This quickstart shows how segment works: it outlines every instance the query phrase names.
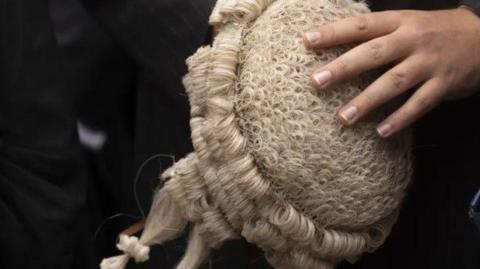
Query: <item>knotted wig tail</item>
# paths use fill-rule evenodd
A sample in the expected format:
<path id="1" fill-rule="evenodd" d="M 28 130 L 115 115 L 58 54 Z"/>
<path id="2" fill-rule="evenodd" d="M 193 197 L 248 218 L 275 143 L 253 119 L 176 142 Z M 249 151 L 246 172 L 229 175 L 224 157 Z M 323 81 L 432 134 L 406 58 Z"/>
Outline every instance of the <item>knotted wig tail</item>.
<path id="1" fill-rule="evenodd" d="M 140 238 L 123 234 L 119 235 L 119 241 L 117 245 L 118 249 L 124 252 L 125 254 L 109 258 L 103 260 L 100 265 L 101 269 L 121 269 L 125 268 L 128 262 L 129 258 L 133 258 L 137 262 L 143 262 L 149 259 L 149 246 L 156 244 L 161 244 L 176 237 L 184 228 L 187 222 L 185 218 L 172 200 L 170 195 L 165 188 L 159 191 L 154 195 L 153 202 L 149 215 L 146 222 L 144 230 Z"/>

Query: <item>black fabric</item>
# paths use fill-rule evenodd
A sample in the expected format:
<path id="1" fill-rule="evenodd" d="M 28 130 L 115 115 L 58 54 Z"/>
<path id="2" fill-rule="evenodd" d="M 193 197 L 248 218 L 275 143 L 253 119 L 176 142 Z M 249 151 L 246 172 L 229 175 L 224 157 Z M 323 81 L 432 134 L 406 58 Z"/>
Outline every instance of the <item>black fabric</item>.
<path id="1" fill-rule="evenodd" d="M 199 45 L 204 42 L 208 30 L 207 19 L 213 5 L 213 1 L 158 1 L 154 0 L 132 1 L 105 1 L 85 0 L 85 5 L 90 15 L 94 17 L 101 27 L 116 43 L 124 51 L 126 56 L 134 61 L 136 81 L 131 101 L 134 107 L 133 116 L 133 155 L 136 168 L 149 157 L 157 153 L 169 154 L 178 157 L 192 150 L 188 126 L 189 116 L 188 99 L 183 89 L 181 78 L 186 72 L 185 59 L 195 51 Z M 164 159 L 165 166 L 171 163 L 168 157 Z"/>
<path id="2" fill-rule="evenodd" d="M 86 183 L 80 148 L 77 140 L 71 93 L 65 86 L 63 66 L 54 36 L 46 2 L 41 0 L 0 0 L 0 268 L 61 268 L 70 269 L 76 261 L 80 240 L 84 235 L 81 223 L 85 213 L 82 206 L 85 202 Z"/>

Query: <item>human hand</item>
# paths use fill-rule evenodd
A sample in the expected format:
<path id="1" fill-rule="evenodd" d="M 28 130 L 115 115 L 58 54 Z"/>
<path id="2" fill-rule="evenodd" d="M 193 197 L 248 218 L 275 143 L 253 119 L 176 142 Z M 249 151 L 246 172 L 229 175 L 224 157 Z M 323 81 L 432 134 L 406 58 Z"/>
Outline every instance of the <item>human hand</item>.
<path id="1" fill-rule="evenodd" d="M 312 77 L 313 86 L 321 90 L 328 90 L 334 84 L 372 69 L 394 63 L 393 67 L 385 73 L 339 110 L 338 116 L 342 123 L 349 125 L 354 123 L 373 110 L 411 88 L 418 86 L 418 88 L 402 106 L 378 125 L 377 130 L 380 136 L 387 137 L 403 129 L 445 100 L 466 97 L 473 93 L 480 84 L 480 18 L 465 8 L 436 11 L 411 11 L 413 10 L 376 12 L 346 19 L 319 27 L 306 33 L 304 39 L 306 47 L 312 49 L 320 49 L 353 42 L 363 42 L 314 73 Z"/>

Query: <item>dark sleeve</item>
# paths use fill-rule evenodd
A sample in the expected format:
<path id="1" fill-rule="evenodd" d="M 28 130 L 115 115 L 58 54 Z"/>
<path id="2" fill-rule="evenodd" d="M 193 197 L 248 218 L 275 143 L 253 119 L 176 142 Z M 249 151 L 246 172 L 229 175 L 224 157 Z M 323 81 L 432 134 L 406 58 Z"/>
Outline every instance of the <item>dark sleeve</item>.
<path id="1" fill-rule="evenodd" d="M 116 45 L 120 46 L 134 62 L 137 78 L 132 100 L 134 108 L 133 130 L 134 168 L 135 172 L 145 160 L 158 153 L 181 157 L 192 150 L 189 126 L 189 112 L 188 99 L 183 89 L 182 78 L 186 71 L 185 59 L 194 53 L 209 37 L 209 31 L 208 18 L 216 0 L 82 0 L 87 11 L 95 20 L 105 33 L 111 36 Z M 151 188 L 145 188 L 145 195 L 139 187 L 139 195 L 147 206 L 151 197 Z M 156 177 L 159 171 L 152 172 L 152 177 Z M 165 163 L 163 167 L 168 167 L 169 163 Z M 133 202 L 133 197 L 128 198 Z"/>
<path id="2" fill-rule="evenodd" d="M 50 22 L 46 0 L 0 0 L 0 250 L 0 269 L 19 268 L 72 268 L 75 251 L 79 236 L 79 216 L 84 199 L 85 187 L 85 179 L 82 174 L 81 156 L 76 137 L 76 125 L 72 112 L 72 97 L 64 83 L 61 63 Z"/>
<path id="3" fill-rule="evenodd" d="M 206 39 L 208 30 L 208 17 L 214 4 L 215 0 L 143 0 L 139 1 L 121 0 L 83 0 L 85 6 L 89 12 L 109 34 L 113 36 L 143 69 L 156 77 L 165 88 L 174 88 L 180 81 L 186 69 L 184 60 L 195 51 Z"/>

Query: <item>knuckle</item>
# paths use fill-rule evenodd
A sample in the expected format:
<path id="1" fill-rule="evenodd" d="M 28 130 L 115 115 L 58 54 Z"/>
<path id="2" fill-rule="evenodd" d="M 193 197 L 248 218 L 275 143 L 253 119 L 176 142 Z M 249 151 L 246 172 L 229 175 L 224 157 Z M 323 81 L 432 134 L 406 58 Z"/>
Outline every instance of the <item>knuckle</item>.
<path id="1" fill-rule="evenodd" d="M 336 65 L 335 69 L 337 74 L 343 74 L 348 72 L 348 66 L 345 61 L 341 58 L 338 58 L 336 62 Z"/>
<path id="2" fill-rule="evenodd" d="M 364 15 L 359 15 L 353 19 L 353 23 L 357 31 L 363 31 L 367 30 L 369 23 L 367 17 Z"/>
<path id="3" fill-rule="evenodd" d="M 405 85 L 406 75 L 404 72 L 396 71 L 392 71 L 388 73 L 387 74 L 389 81 L 390 79 L 390 84 L 393 86 L 394 90 L 398 91 L 403 89 L 404 85 Z"/>
<path id="4" fill-rule="evenodd" d="M 434 106 L 435 104 L 434 99 L 428 96 L 420 96 L 415 99 L 415 105 L 419 110 L 419 111 L 423 112 L 431 110 Z"/>
<path id="5" fill-rule="evenodd" d="M 413 23 L 405 27 L 405 34 L 409 36 L 411 40 L 416 41 L 416 44 L 430 47 L 432 44 L 436 44 L 435 41 L 437 41 L 441 35 L 440 35 L 438 31 L 428 26 L 423 26 L 419 23 L 415 24 Z"/>
<path id="6" fill-rule="evenodd" d="M 321 31 L 324 36 L 324 41 L 329 42 L 331 42 L 335 40 L 336 38 L 336 32 L 335 28 L 332 24 L 328 24 L 322 27 L 323 28 L 322 31 Z"/>
<path id="7" fill-rule="evenodd" d="M 363 93 L 359 95 L 358 105 L 359 107 L 363 107 L 363 110 L 367 110 L 371 107 L 375 106 L 376 103 L 378 98 L 370 92 L 368 91 L 364 91 Z"/>
<path id="8" fill-rule="evenodd" d="M 380 61 L 383 57 L 383 53 L 384 49 L 383 43 L 378 41 L 374 41 L 367 44 L 367 49 L 370 56 L 372 60 L 376 61 Z"/>
<path id="9" fill-rule="evenodd" d="M 424 29 L 412 23 L 404 26 L 400 29 L 400 35 L 401 33 L 403 39 L 411 40 L 414 41 L 419 42 L 423 42 L 426 37 L 426 33 Z"/>
<path id="10" fill-rule="evenodd" d="M 441 65 L 441 55 L 438 53 L 434 51 L 427 52 L 423 51 L 416 53 L 413 55 L 419 62 L 423 68 L 423 73 L 433 74 L 440 63 Z"/>
<path id="11" fill-rule="evenodd" d="M 445 84 L 448 88 L 449 87 L 452 85 L 462 84 L 466 82 L 466 81 L 460 79 L 461 76 L 458 74 L 459 72 L 455 70 L 456 71 L 451 71 L 446 74 L 444 80 L 444 86 Z"/>
<path id="12" fill-rule="evenodd" d="M 397 22 L 397 23 L 401 21 L 405 16 L 405 10 L 386 10 L 388 11 L 383 11 L 381 12 L 384 17 L 386 18 L 390 18 Z"/>

